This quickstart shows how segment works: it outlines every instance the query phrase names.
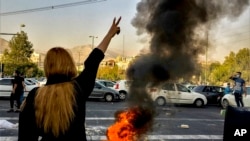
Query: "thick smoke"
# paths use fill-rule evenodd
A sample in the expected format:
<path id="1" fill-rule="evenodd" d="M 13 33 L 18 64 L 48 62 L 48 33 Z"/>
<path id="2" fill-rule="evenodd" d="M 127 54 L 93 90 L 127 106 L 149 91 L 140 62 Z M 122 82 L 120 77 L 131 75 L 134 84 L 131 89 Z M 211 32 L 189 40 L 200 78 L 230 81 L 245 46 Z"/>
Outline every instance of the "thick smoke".
<path id="1" fill-rule="evenodd" d="M 151 98 L 147 93 L 146 87 L 150 85 L 157 85 L 170 79 L 175 80 L 181 77 L 192 74 L 194 71 L 199 69 L 197 62 L 198 55 L 203 54 L 207 45 L 206 32 L 210 26 L 214 24 L 219 20 L 226 17 L 236 19 L 244 10 L 249 5 L 249 0 L 141 0 L 137 6 L 137 12 L 135 17 L 132 21 L 132 25 L 137 28 L 137 34 L 140 35 L 145 34 L 150 36 L 150 53 L 138 57 L 130 66 L 127 71 L 127 77 L 129 80 L 133 80 L 130 88 L 128 102 L 130 107 L 138 106 L 147 111 L 147 115 L 150 115 L 147 122 L 152 122 L 155 114 L 154 104 Z"/>
<path id="2" fill-rule="evenodd" d="M 245 9 L 249 5 L 249 0 L 143 0 L 137 4 L 137 13 L 131 24 L 137 28 L 137 33 L 140 35 L 146 33 L 151 37 L 150 44 L 150 49 L 152 56 L 157 56 L 155 61 L 143 62 L 145 66 L 153 66 L 152 62 L 161 62 L 168 70 L 172 79 L 179 78 L 192 73 L 196 70 L 199 69 L 197 65 L 197 58 L 199 54 L 204 54 L 207 43 L 206 32 L 210 26 L 225 17 L 233 19 L 237 18 Z M 141 61 L 137 61 L 127 70 L 131 71 L 132 69 L 134 72 L 136 67 L 138 71 Z M 135 77 L 137 76 L 131 76 L 131 73 L 128 73 L 128 78 Z M 149 74 L 152 72 L 144 72 Z M 144 59 L 144 56 L 140 57 Z"/>

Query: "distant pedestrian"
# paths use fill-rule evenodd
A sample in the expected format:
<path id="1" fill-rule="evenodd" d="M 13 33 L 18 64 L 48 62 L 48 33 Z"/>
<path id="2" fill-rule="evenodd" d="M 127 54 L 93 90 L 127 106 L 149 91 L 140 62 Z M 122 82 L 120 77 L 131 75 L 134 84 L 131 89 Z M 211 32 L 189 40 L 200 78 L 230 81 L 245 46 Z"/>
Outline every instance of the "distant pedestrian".
<path id="1" fill-rule="evenodd" d="M 17 100 L 17 110 L 14 112 L 20 112 L 20 108 L 21 104 L 22 103 L 21 98 L 23 95 L 25 87 L 24 78 L 20 75 L 20 71 L 18 70 L 15 71 L 14 83 L 13 92 L 12 92 L 15 96 Z"/>
<path id="2" fill-rule="evenodd" d="M 246 97 L 246 93 L 245 80 L 241 78 L 241 72 L 236 72 L 236 74 L 231 76 L 229 79 L 232 79 L 234 82 L 233 93 L 235 97 L 235 102 L 236 100 L 237 107 L 244 107 L 243 98 L 242 94 L 243 95 L 244 93 Z"/>
<path id="3" fill-rule="evenodd" d="M 76 67 L 71 55 L 67 50 L 61 47 L 52 47 L 47 53 L 44 62 L 44 70 L 47 80 L 46 85 L 32 89 L 24 100 L 19 117 L 18 141 L 38 141 L 38 137 L 40 137 L 42 141 L 87 141 L 85 130 L 85 123 L 86 101 L 93 90 L 99 65 L 102 60 L 111 40 L 120 30 L 119 23 L 121 19 L 120 17 L 117 21 L 115 17 L 108 32 L 99 45 L 93 49 L 84 63 L 84 69 L 78 76 Z"/>
<path id="4" fill-rule="evenodd" d="M 26 87 L 24 87 L 24 91 L 23 92 L 20 96 L 20 103 L 22 103 L 24 99 L 24 92 L 26 91 Z M 25 80 L 25 75 L 23 74 L 20 76 L 23 77 Z"/>
<path id="5" fill-rule="evenodd" d="M 14 79 L 11 80 L 12 86 L 12 90 L 10 96 L 10 100 L 9 98 L 10 102 L 10 109 L 6 112 L 14 112 L 14 104 L 16 100 L 16 104 L 16 106 L 18 102 L 17 101 L 18 100 L 16 96 L 13 92 L 14 90 Z"/>
<path id="6" fill-rule="evenodd" d="M 224 90 L 224 94 L 228 94 L 232 93 L 232 90 L 230 86 L 230 83 L 227 83 L 227 85 Z"/>

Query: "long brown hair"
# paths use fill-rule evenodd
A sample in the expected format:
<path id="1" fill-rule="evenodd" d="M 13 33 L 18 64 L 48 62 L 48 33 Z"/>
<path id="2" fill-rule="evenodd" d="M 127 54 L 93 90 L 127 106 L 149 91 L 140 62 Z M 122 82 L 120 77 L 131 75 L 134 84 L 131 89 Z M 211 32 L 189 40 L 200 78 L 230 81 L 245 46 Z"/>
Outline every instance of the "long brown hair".
<path id="1" fill-rule="evenodd" d="M 54 136 L 58 136 L 60 133 L 64 133 L 69 127 L 71 121 L 74 117 L 74 108 L 75 104 L 74 87 L 73 82 L 69 81 L 67 82 L 58 83 L 56 84 L 46 85 L 38 89 L 35 99 L 35 110 L 36 122 L 38 127 L 43 128 L 46 133 L 52 132 Z M 68 51 L 63 48 L 59 47 L 54 47 L 48 51 L 44 61 L 44 68 L 45 74 L 48 79 L 55 75 L 65 76 L 71 80 L 77 75 L 77 72 L 74 61 Z"/>

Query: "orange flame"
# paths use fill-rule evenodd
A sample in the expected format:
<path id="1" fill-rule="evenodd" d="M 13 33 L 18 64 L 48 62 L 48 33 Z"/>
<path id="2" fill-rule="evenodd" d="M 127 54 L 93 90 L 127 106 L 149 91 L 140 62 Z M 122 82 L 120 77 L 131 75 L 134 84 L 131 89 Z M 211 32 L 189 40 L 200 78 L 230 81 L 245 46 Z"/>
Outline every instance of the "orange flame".
<path id="1" fill-rule="evenodd" d="M 107 133 L 107 137 L 108 141 L 138 141 L 139 138 L 146 132 L 147 132 L 150 122 L 152 119 L 152 115 L 149 111 L 144 109 L 140 107 L 134 107 L 127 110 L 121 111 L 116 114 L 116 119 L 115 123 L 108 128 Z"/>

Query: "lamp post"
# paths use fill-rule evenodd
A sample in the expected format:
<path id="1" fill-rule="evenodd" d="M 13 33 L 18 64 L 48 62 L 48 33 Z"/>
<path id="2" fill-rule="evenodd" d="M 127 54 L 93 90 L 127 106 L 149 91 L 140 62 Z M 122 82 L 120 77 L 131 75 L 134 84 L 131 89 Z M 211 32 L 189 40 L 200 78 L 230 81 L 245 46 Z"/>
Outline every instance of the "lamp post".
<path id="1" fill-rule="evenodd" d="M 0 63 L 1 67 L 0 65 L 1 69 L 0 76 L 2 79 L 3 75 L 3 67 L 2 58 L 3 54 L 2 53 L 2 49 L 1 52 L 0 51 L 1 54 L 0 55 L 1 59 L 0 57 L 1 61 L 1 65 Z"/>
<path id="2" fill-rule="evenodd" d="M 25 27 L 25 24 L 21 24 L 20 27 L 20 33 L 22 31 L 22 27 Z"/>
<path id="3" fill-rule="evenodd" d="M 94 39 L 99 37 L 95 36 L 89 36 L 89 38 L 92 38 L 92 50 L 94 47 Z"/>

